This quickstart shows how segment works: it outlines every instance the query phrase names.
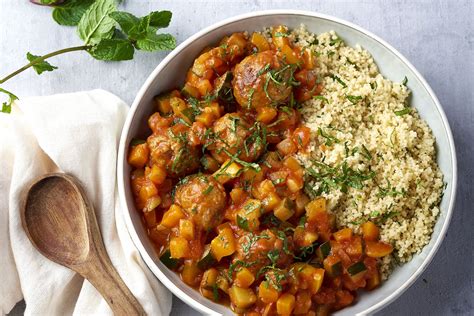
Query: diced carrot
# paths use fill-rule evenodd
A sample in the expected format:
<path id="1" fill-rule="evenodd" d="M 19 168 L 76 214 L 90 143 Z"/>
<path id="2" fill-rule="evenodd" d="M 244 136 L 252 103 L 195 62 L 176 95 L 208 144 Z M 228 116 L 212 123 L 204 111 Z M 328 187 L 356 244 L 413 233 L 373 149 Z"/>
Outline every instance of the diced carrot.
<path id="1" fill-rule="evenodd" d="M 393 248 L 390 244 L 379 241 L 366 241 L 365 246 L 365 251 L 367 256 L 374 258 L 378 258 L 383 257 L 389 254 L 393 251 Z"/>

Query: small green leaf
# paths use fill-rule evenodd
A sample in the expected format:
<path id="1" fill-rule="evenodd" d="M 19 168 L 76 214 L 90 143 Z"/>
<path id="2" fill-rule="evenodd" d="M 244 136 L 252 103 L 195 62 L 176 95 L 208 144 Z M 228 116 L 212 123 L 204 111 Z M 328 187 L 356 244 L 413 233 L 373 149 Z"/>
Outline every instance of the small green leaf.
<path id="1" fill-rule="evenodd" d="M 101 0 L 93 3 L 86 11 L 83 15 L 78 24 L 78 28 L 77 30 L 80 38 L 87 44 L 95 44 L 104 39 L 109 39 L 113 36 L 115 27 L 115 21 L 109 15 L 116 10 L 116 2 L 113 0 Z"/>
<path id="2" fill-rule="evenodd" d="M 57 67 L 52 65 L 46 61 L 42 61 L 32 66 L 38 75 L 39 74 L 43 73 L 45 71 L 53 71 L 58 68 Z M 27 52 L 27 57 L 28 61 L 32 62 L 41 57 L 42 56 L 37 56 Z"/>
<path id="3" fill-rule="evenodd" d="M 0 92 L 1 92 L 7 95 L 9 99 L 8 101 L 2 103 L 2 108 L 0 112 L 5 113 L 10 113 L 12 104 L 15 100 L 19 100 L 17 99 L 19 98 L 12 93 L 4 89 L 0 88 Z"/>
<path id="4" fill-rule="evenodd" d="M 134 52 L 134 48 L 130 41 L 125 39 L 102 39 L 97 45 L 92 48 L 89 52 L 95 59 L 101 60 L 114 61 L 129 60 L 133 59 Z"/>
<path id="5" fill-rule="evenodd" d="M 150 19 L 149 21 L 149 25 L 153 27 L 161 28 L 165 28 L 168 27 L 172 17 L 172 13 L 169 11 L 155 11 L 153 12 L 152 12 L 148 15 Z"/>
<path id="6" fill-rule="evenodd" d="M 84 14 L 87 10 L 94 2 L 96 0 L 69 0 L 62 5 L 55 7 L 52 13 L 52 17 L 58 24 L 68 26 L 76 26 L 79 22 Z"/>
<path id="7" fill-rule="evenodd" d="M 117 22 L 120 26 L 122 30 L 125 34 L 129 35 L 131 30 L 140 22 L 139 18 L 127 12 L 120 11 L 116 11 L 109 14 L 109 16 Z"/>
<path id="8" fill-rule="evenodd" d="M 394 111 L 394 113 L 398 116 L 402 116 L 410 113 L 411 112 L 411 108 L 407 108 L 409 107 L 402 109 L 403 110 Z"/>
<path id="9" fill-rule="evenodd" d="M 175 48 L 176 44 L 176 40 L 172 35 L 168 34 L 156 34 L 153 32 L 149 32 L 145 38 L 137 40 L 136 46 L 137 44 L 138 49 L 146 51 L 167 50 L 171 50 Z"/>

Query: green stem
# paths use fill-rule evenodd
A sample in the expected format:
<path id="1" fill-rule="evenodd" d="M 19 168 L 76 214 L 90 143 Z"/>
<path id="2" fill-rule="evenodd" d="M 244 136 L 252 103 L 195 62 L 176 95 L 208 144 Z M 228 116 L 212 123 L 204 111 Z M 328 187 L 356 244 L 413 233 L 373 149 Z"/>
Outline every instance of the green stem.
<path id="1" fill-rule="evenodd" d="M 51 57 L 70 52 L 75 51 L 87 50 L 88 49 L 92 47 L 93 46 L 88 45 L 84 45 L 82 46 L 72 47 L 55 51 L 40 57 L 32 61 L 26 65 L 8 75 L 0 80 L 0 84 L 4 83 L 5 82 L 15 76 L 33 66 Z"/>

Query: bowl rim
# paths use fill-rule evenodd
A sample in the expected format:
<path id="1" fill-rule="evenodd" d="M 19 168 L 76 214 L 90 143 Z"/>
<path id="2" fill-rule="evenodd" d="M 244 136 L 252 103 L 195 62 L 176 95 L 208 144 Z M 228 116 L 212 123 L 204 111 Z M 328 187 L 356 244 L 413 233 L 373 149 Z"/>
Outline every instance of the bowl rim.
<path id="1" fill-rule="evenodd" d="M 172 283 L 158 267 L 145 249 L 133 225 L 127 205 L 124 182 L 124 172 L 126 141 L 129 130 L 139 104 L 141 100 L 153 81 L 166 65 L 185 48 L 201 37 L 223 26 L 239 21 L 261 16 L 284 15 L 295 15 L 313 17 L 338 23 L 360 32 L 376 41 L 399 58 L 415 75 L 434 102 L 439 113 L 447 136 L 451 154 L 452 168 L 451 198 L 448 204 L 445 220 L 431 250 L 416 271 L 397 290 L 359 314 L 372 313 L 379 310 L 393 302 L 411 286 L 426 269 L 439 249 L 445 236 L 450 223 L 456 198 L 457 186 L 457 162 L 455 146 L 450 125 L 443 109 L 437 97 L 425 79 L 411 63 L 397 50 L 385 41 L 376 35 L 355 24 L 333 16 L 305 10 L 293 10 L 279 9 L 277 10 L 264 10 L 241 14 L 217 22 L 205 28 L 186 39 L 165 57 L 150 74 L 138 92 L 127 115 L 120 138 L 117 165 L 117 173 L 119 197 L 122 215 L 131 238 L 134 244 L 147 266 L 160 281 L 175 295 L 194 309 L 205 314 L 220 315 L 220 314 L 196 301 Z"/>

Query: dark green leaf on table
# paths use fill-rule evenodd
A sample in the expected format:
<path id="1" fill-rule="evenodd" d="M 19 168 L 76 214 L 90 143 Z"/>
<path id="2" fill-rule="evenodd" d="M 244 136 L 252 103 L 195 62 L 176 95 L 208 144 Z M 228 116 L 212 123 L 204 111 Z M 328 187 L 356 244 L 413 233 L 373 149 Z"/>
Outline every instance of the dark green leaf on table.
<path id="1" fill-rule="evenodd" d="M 103 39 L 109 39 L 113 36 L 115 27 L 115 20 L 109 16 L 112 12 L 116 11 L 116 2 L 113 0 L 103 0 L 94 2 L 86 11 L 78 23 L 78 36 L 87 44 L 96 44 Z"/>
<path id="2" fill-rule="evenodd" d="M 134 48 L 130 41 L 125 39 L 103 39 L 89 51 L 91 55 L 95 58 L 99 60 L 114 61 L 129 60 L 133 59 L 134 53 Z"/>
<path id="3" fill-rule="evenodd" d="M 78 24 L 82 17 L 89 7 L 93 4 L 95 0 L 69 0 L 62 5 L 55 7 L 52 13 L 52 17 L 58 24 L 68 26 L 74 26 Z"/>
<path id="4" fill-rule="evenodd" d="M 171 20 L 172 14 L 170 11 L 157 11 L 151 12 L 148 16 L 150 17 L 149 24 L 150 26 L 160 28 L 164 28 L 168 27 Z"/>
<path id="5" fill-rule="evenodd" d="M 153 32 L 149 32 L 145 38 L 137 41 L 136 46 L 141 50 L 147 51 L 166 50 L 170 50 L 175 48 L 176 44 L 176 40 L 172 35 L 168 34 L 156 34 Z"/>
<path id="6" fill-rule="evenodd" d="M 119 11 L 115 11 L 110 14 L 110 17 L 116 21 L 119 25 L 123 32 L 130 37 L 133 33 L 137 32 L 137 28 L 138 28 L 140 23 L 140 19 L 135 16 L 134 15 L 127 12 Z M 145 33 L 146 31 L 146 26 L 145 28 Z"/>

